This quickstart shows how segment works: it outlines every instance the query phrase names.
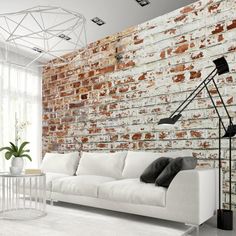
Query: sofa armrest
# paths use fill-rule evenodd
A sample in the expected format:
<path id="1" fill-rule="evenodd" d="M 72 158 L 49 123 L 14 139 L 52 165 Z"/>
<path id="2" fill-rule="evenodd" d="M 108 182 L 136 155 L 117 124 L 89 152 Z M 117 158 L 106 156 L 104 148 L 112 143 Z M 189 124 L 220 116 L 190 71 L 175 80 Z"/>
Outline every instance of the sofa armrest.
<path id="1" fill-rule="evenodd" d="M 166 204 L 167 208 L 175 212 L 176 216 L 184 222 L 190 224 L 200 225 L 214 215 L 216 208 L 216 201 L 217 193 L 216 189 L 217 175 L 217 169 L 196 169 L 192 170 L 187 170 L 179 172 L 175 177 L 171 183 L 167 191 Z"/>

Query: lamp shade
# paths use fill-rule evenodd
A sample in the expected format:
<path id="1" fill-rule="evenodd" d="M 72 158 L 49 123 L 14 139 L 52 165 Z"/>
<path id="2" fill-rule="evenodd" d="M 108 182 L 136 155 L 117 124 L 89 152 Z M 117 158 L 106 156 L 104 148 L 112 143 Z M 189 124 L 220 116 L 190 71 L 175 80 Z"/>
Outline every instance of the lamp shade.
<path id="1" fill-rule="evenodd" d="M 165 118 L 161 119 L 158 123 L 158 125 L 165 125 L 163 124 L 170 125 L 174 125 L 179 119 L 182 115 L 180 114 L 176 114 L 178 115 L 175 115 L 172 117 Z"/>
<path id="2" fill-rule="evenodd" d="M 222 58 L 219 58 L 213 61 L 216 67 L 218 75 L 225 74 L 223 73 L 228 73 L 229 71 L 229 67 L 227 62 L 225 58 L 224 57 L 220 57 Z"/>
<path id="3" fill-rule="evenodd" d="M 236 134 L 236 125 L 230 124 L 227 129 L 225 135 L 224 134 L 223 138 L 228 137 L 234 137 Z"/>

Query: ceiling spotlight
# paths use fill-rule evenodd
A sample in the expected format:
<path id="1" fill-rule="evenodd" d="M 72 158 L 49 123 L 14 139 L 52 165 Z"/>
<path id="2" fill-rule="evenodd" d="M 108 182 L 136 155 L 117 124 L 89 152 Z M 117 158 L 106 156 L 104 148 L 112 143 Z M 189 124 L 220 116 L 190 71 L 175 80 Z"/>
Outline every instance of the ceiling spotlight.
<path id="1" fill-rule="evenodd" d="M 59 36 L 58 34 L 58 37 L 63 39 L 67 40 L 67 41 L 71 39 L 70 37 L 64 34 L 60 34 Z"/>
<path id="2" fill-rule="evenodd" d="M 136 1 L 139 5 L 143 7 L 151 3 L 150 2 L 149 0 L 136 0 Z"/>
<path id="3" fill-rule="evenodd" d="M 104 21 L 97 17 L 94 18 L 90 20 L 100 26 L 104 25 L 106 23 Z"/>
<path id="4" fill-rule="evenodd" d="M 32 49 L 37 52 L 40 53 L 44 52 L 43 51 L 42 49 L 35 47 L 32 48 Z"/>

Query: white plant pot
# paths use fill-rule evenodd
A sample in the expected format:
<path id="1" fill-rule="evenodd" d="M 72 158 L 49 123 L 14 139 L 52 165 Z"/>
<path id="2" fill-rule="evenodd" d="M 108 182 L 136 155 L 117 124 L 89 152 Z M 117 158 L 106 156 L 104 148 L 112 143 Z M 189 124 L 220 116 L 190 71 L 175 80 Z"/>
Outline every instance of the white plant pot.
<path id="1" fill-rule="evenodd" d="M 21 174 L 22 171 L 24 166 L 24 159 L 20 157 L 14 157 L 13 159 L 12 157 L 11 166 L 12 167 L 14 168 L 12 169 L 18 169 L 18 173 Z"/>

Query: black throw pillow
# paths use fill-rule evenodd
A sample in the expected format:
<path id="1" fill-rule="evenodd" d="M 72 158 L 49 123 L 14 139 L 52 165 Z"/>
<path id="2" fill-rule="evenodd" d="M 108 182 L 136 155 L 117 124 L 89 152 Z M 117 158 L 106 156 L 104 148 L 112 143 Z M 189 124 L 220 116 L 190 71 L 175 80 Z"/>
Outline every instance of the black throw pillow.
<path id="1" fill-rule="evenodd" d="M 162 172 L 157 178 L 155 182 L 155 185 L 158 186 L 166 187 L 168 188 L 171 182 L 179 171 L 184 170 L 193 169 L 196 167 L 197 163 L 197 159 L 194 157 L 179 157 L 171 160 L 170 162 L 165 168 Z"/>
<path id="2" fill-rule="evenodd" d="M 160 157 L 151 163 L 144 171 L 140 177 L 140 181 L 147 183 L 155 183 L 156 178 L 160 175 L 163 170 L 169 163 L 171 159 L 166 157 Z"/>

